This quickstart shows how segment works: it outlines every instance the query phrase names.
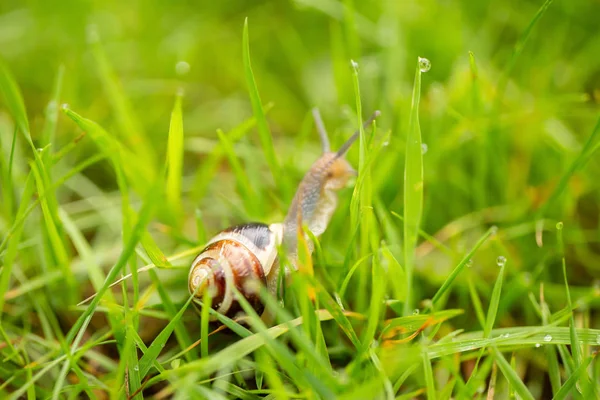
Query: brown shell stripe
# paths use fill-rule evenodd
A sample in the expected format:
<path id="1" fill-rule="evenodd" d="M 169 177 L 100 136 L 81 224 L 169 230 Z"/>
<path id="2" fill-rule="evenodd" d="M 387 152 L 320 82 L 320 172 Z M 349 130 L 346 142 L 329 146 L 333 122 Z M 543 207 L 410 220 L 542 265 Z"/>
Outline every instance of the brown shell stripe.
<path id="1" fill-rule="evenodd" d="M 216 294 L 213 298 L 213 308 L 218 309 L 226 296 L 227 284 L 226 275 L 222 269 L 225 268 L 231 268 L 234 283 L 238 291 L 244 295 L 244 296 L 257 312 L 262 312 L 263 307 L 259 297 L 258 293 L 250 293 L 245 284 L 253 280 L 258 280 L 261 284 L 266 285 L 266 279 L 261 265 L 258 259 L 249 249 L 239 242 L 232 240 L 223 239 L 208 245 L 202 253 L 208 256 L 198 261 L 198 263 L 202 263 L 203 267 L 212 269 L 211 277 L 209 283 L 216 290 Z M 226 308 L 219 311 L 228 316 L 233 316 L 242 309 L 237 300 L 233 297 L 231 302 Z"/>

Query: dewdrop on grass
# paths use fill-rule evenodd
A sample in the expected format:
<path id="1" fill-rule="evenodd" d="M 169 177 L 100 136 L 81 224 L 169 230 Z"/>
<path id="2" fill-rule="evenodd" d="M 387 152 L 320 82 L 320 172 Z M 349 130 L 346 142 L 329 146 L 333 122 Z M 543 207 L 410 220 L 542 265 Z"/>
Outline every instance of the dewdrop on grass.
<path id="1" fill-rule="evenodd" d="M 424 73 L 429 71 L 431 67 L 431 62 L 426 58 L 419 57 L 418 59 L 418 63 L 420 71 Z"/>
<path id="2" fill-rule="evenodd" d="M 176 74 L 180 76 L 186 75 L 190 70 L 191 68 L 190 64 L 187 62 L 182 60 L 176 63 L 175 68 Z"/>
<path id="3" fill-rule="evenodd" d="M 504 267 L 506 263 L 506 257 L 502 256 L 499 256 L 496 261 L 497 265 L 500 267 Z"/>
<path id="4" fill-rule="evenodd" d="M 546 342 L 551 342 L 553 338 L 552 337 L 550 334 L 546 334 L 548 335 L 545 335 L 543 340 Z"/>
<path id="5" fill-rule="evenodd" d="M 426 154 L 428 150 L 428 145 L 426 143 L 422 143 L 421 146 L 421 152 L 422 154 Z"/>

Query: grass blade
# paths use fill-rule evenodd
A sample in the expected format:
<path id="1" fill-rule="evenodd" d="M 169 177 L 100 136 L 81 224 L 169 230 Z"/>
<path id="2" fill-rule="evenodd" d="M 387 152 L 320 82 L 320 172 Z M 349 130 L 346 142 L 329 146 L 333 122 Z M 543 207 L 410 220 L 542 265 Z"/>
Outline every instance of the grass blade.
<path id="1" fill-rule="evenodd" d="M 127 242 L 116 263 L 109 272 L 103 286 L 96 294 L 84 312 L 73 325 L 66 337 L 67 342 L 72 342 L 76 335 L 80 330 L 85 329 L 96 309 L 100 300 L 127 262 L 134 252 L 135 248 L 152 216 L 157 203 L 156 199 L 159 192 L 161 180 L 157 180 L 149 191 L 145 198 L 137 220 Z"/>
<path id="2" fill-rule="evenodd" d="M 167 175 L 166 186 L 167 202 L 173 213 L 177 216 L 182 212 L 181 199 L 181 187 L 183 160 L 183 148 L 184 136 L 182 114 L 182 91 L 177 93 L 174 106 L 171 114 L 171 118 L 169 130 L 167 154 Z M 176 221 L 182 221 L 178 217 Z"/>
<path id="3" fill-rule="evenodd" d="M 493 289 L 486 319 L 486 323 L 484 329 L 484 338 L 489 338 L 495 322 L 499 304 L 502 287 L 505 264 L 501 262 L 499 273 Z"/>
<path id="4" fill-rule="evenodd" d="M 277 160 L 272 140 L 272 136 L 266 118 L 262 103 L 252 69 L 250 56 L 248 26 L 248 19 L 246 18 L 244 23 L 243 36 L 243 62 L 246 81 L 248 88 L 253 111 L 258 131 L 261 144 L 267 163 L 276 182 L 280 182 L 281 173 L 279 164 Z"/>
<path id="5" fill-rule="evenodd" d="M 136 152 L 144 162 L 144 166 L 148 172 L 151 183 L 157 175 L 156 165 L 157 158 L 154 149 L 148 141 L 128 99 L 127 98 L 102 46 L 98 31 L 94 25 L 88 25 L 88 40 L 95 63 L 107 97 L 113 107 L 116 117 L 120 133 L 131 148 L 136 150 Z"/>
<path id="6" fill-rule="evenodd" d="M 453 270 L 433 297 L 432 300 L 432 307 L 436 304 L 450 287 L 456 278 L 469 263 L 472 258 L 476 252 L 495 231 L 496 229 L 495 227 L 491 227 L 478 241 L 475 245 L 460 262 Z"/>
<path id="7" fill-rule="evenodd" d="M 500 352 L 495 348 L 492 349 L 497 364 L 499 368 L 507 380 L 513 387 L 522 399 L 534 400 L 534 398 L 529 391 L 523 382 L 519 377 L 515 371 Z"/>
<path id="8" fill-rule="evenodd" d="M 410 117 L 406 142 L 404 178 L 404 264 L 406 275 L 406 299 L 404 309 L 404 315 L 411 315 L 413 306 L 413 276 L 415 256 L 415 252 L 423 209 L 423 162 L 421 134 L 419 120 L 419 109 L 421 85 L 421 60 L 419 58 L 416 69 L 413 90 Z"/>
<path id="9" fill-rule="evenodd" d="M 586 369 L 594 357 L 589 357 L 574 370 L 572 375 L 568 378 L 558 392 L 554 395 L 553 400 L 562 400 L 567 398 L 569 394 L 573 392 L 574 396 L 578 394 L 576 390 L 576 385 L 579 380 L 583 378 L 584 375 L 587 375 Z"/>
<path id="10" fill-rule="evenodd" d="M 0 58 L 0 92 L 9 111 L 15 120 L 17 126 L 22 133 L 28 137 L 28 141 L 31 142 L 31 139 L 29 129 L 29 124 L 25 107 L 21 93 L 11 72 Z"/>

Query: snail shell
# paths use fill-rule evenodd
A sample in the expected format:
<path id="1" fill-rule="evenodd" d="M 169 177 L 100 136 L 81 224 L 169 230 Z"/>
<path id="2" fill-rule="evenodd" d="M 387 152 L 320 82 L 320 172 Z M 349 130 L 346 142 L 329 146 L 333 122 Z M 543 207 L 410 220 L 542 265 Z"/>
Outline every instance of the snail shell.
<path id="1" fill-rule="evenodd" d="M 268 225 L 260 223 L 249 223 L 228 228 L 212 238 L 202 252 L 196 257 L 191 266 L 188 279 L 189 291 L 195 295 L 195 299 L 202 301 L 206 290 L 212 301 L 212 307 L 220 313 L 232 317 L 243 311 L 233 290 L 234 285 L 260 315 L 264 308 L 258 293 L 259 284 L 266 286 L 273 291 L 272 277 L 278 266 L 277 250 L 282 241 L 282 224 L 276 224 Z"/>

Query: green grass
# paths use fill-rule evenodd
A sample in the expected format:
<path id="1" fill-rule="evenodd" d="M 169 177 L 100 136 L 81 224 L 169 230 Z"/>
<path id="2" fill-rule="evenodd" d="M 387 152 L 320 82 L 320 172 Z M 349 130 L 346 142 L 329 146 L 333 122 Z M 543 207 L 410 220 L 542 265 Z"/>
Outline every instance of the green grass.
<path id="1" fill-rule="evenodd" d="M 23 2 L 7 0 L 0 7 L 0 398 L 180 398 L 301 399 L 600 398 L 600 363 L 596 357 L 600 343 L 600 157 L 600 97 L 597 23 L 598 5 L 588 1 L 422 2 L 310 0 L 283 2 L 214 2 L 200 5 L 95 3 Z M 294 274 L 280 300 L 261 290 L 262 301 L 273 310 L 272 320 L 262 319 L 243 301 L 246 317 L 234 320 L 192 304 L 186 281 L 190 263 L 209 237 L 232 224 L 251 221 L 282 222 L 299 181 L 321 152 L 310 109 L 318 106 L 336 150 L 375 109 L 383 113 L 372 126 L 362 130 L 347 157 L 360 174 L 340 196 L 337 212 L 309 258 L 301 241 L 301 271 Z M 430 71 L 420 69 L 419 57 L 431 60 Z"/>

